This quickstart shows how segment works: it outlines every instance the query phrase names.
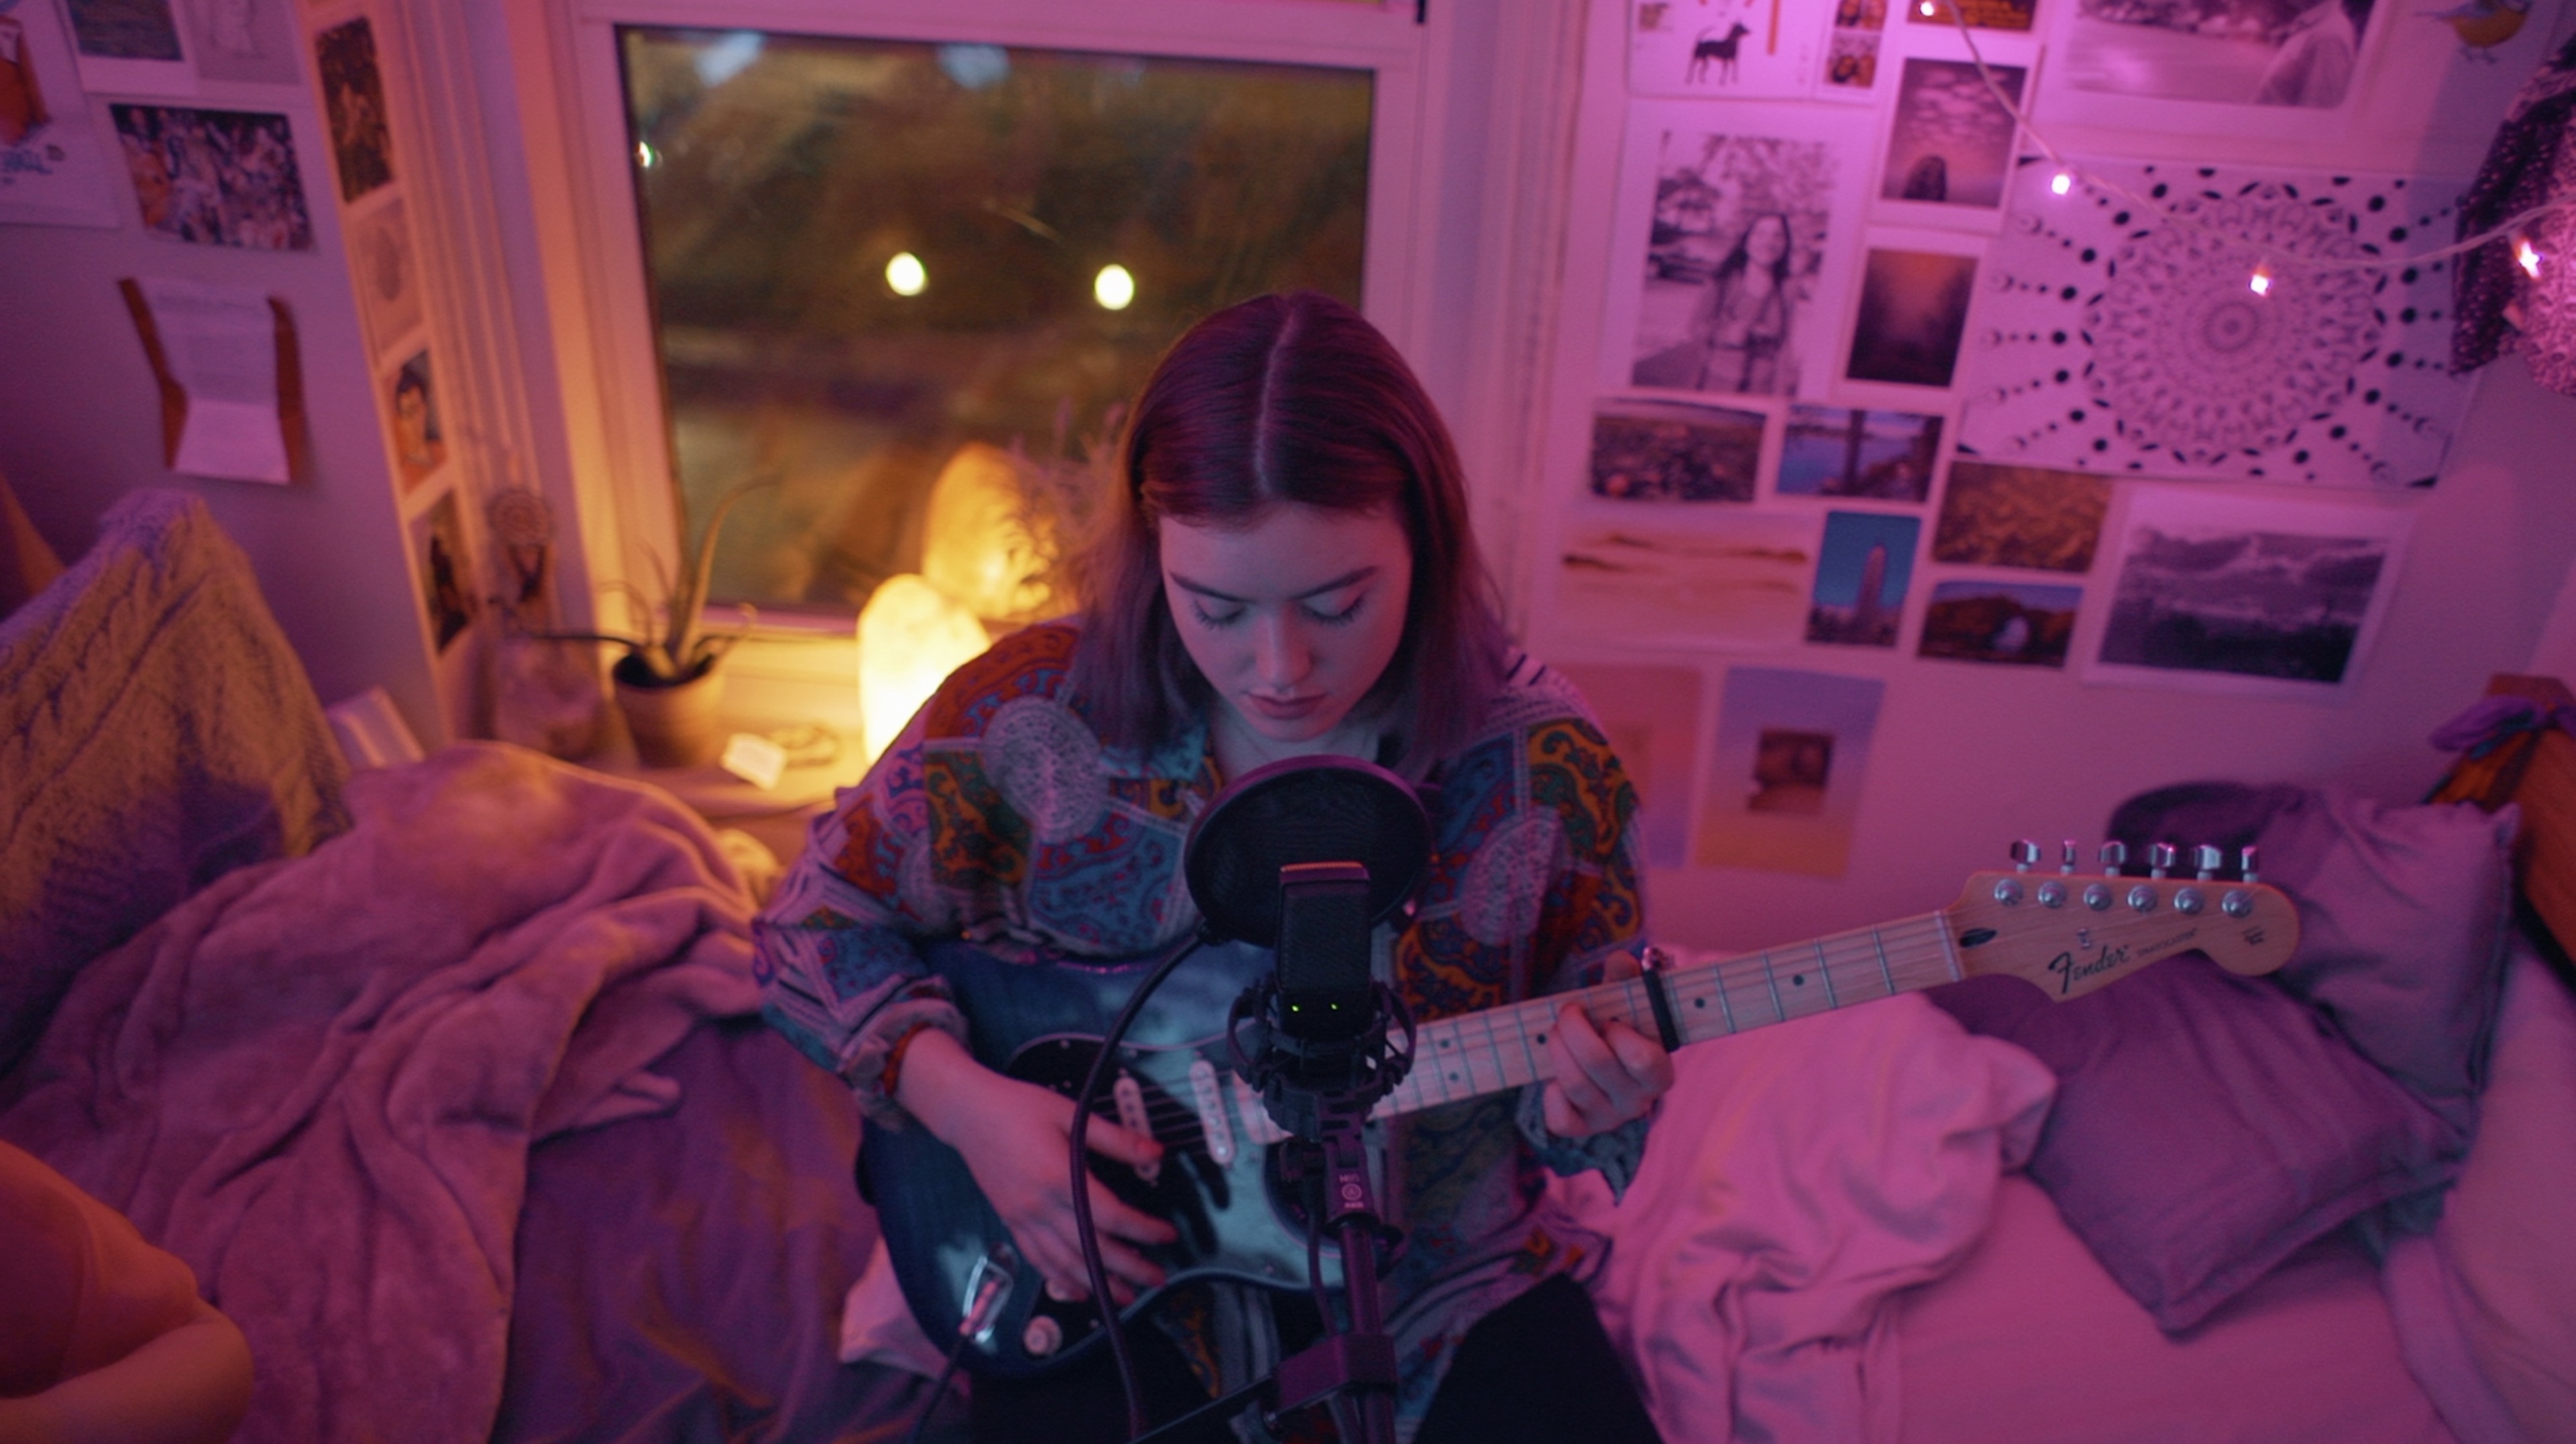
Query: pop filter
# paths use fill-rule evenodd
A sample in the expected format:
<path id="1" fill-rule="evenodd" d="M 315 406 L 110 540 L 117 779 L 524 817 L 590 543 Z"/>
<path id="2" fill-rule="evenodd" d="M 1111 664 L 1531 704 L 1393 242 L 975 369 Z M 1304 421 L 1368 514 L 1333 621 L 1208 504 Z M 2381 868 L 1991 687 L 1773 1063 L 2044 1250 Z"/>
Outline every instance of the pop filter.
<path id="1" fill-rule="evenodd" d="M 1432 827 L 1413 790 L 1387 769 L 1347 757 L 1320 755 L 1284 759 L 1253 770 L 1225 787 L 1191 829 L 1185 845 L 1184 866 L 1188 888 L 1210 935 L 1278 948 L 1284 914 L 1283 867 L 1327 863 L 1357 863 L 1367 869 L 1365 921 L 1372 926 L 1397 912 L 1411 896 L 1429 862 Z"/>

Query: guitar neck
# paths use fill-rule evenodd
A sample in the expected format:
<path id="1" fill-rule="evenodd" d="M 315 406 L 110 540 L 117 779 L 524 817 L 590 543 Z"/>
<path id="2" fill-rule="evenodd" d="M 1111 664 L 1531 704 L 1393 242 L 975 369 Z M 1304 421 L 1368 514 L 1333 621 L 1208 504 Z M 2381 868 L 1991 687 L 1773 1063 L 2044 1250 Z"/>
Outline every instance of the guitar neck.
<path id="1" fill-rule="evenodd" d="M 1685 1045 L 1958 980 L 1965 975 L 1953 945 L 1946 911 L 1842 933 L 1791 946 L 1679 968 L 1423 1024 L 1417 1028 L 1411 1070 L 1372 1113 L 1385 1118 L 1517 1087 L 1554 1076 L 1546 1039 L 1566 1003 L 1577 1002 L 1595 1022 L 1617 1020 L 1649 1037 L 1664 1036 L 1652 994 L 1659 981 L 1665 993 L 1673 1035 Z"/>

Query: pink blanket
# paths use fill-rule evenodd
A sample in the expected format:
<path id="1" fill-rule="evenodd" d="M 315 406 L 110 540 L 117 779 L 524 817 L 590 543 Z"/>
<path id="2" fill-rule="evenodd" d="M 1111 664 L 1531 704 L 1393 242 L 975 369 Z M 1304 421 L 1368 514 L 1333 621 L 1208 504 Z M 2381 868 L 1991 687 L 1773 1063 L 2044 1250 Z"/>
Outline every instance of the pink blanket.
<path id="1" fill-rule="evenodd" d="M 360 774 L 347 789 L 355 826 L 305 857 L 235 870 L 81 972 L 34 1053 L 12 1077 L 0 1135 L 42 1156 L 192 1265 L 207 1296 L 245 1328 L 259 1374 L 244 1441 L 393 1438 L 464 1443 L 488 1437 L 501 1395 L 519 1214 L 530 1144 L 550 1134 L 668 1107 L 677 1088 L 645 1070 L 701 1017 L 752 1011 L 747 898 L 704 824 L 667 797 L 500 744 L 463 744 L 412 767 Z"/>
<path id="2" fill-rule="evenodd" d="M 2054 1077 L 2023 1049 L 1970 1034 L 1918 995 L 1908 995 L 1715 1041 L 1683 1053 L 1638 1176 L 1615 1207 L 1594 1179 L 1571 1184 L 1578 1205 L 1615 1243 L 1594 1290 L 1608 1328 L 1639 1368 L 1650 1409 L 1666 1439 L 1682 1444 L 1764 1441 L 1835 1444 L 1896 1440 L 1899 1422 L 1892 1298 L 1897 1291 L 1942 1276 L 1985 1231 L 2000 1175 L 2028 1157 L 2054 1094 Z"/>

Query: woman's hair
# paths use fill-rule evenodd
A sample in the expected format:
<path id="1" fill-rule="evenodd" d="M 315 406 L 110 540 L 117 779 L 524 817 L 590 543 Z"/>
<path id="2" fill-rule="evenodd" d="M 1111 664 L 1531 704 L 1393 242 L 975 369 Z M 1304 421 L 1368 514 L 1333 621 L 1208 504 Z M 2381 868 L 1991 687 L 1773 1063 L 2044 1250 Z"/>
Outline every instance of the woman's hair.
<path id="1" fill-rule="evenodd" d="M 1775 282 L 1784 284 L 1791 274 L 1795 248 L 1795 234 L 1784 213 L 1774 211 L 1755 212 L 1735 244 L 1716 269 L 1714 276 L 1721 279 L 1739 274 L 1750 267 L 1749 244 L 1755 229 L 1766 221 L 1775 222 L 1780 228 L 1783 252 L 1768 267 Z"/>
<path id="2" fill-rule="evenodd" d="M 1212 691 L 1185 650 L 1167 606 L 1157 526 L 1165 517 L 1199 527 L 1250 527 L 1279 502 L 1339 513 L 1392 515 L 1403 526 L 1412 550 L 1412 578 L 1402 639 L 1384 674 L 1361 704 L 1402 735 L 1408 771 L 1424 768 L 1464 744 L 1500 681 L 1506 657 L 1504 634 L 1470 527 L 1461 469 L 1448 431 L 1415 376 L 1390 343 L 1356 310 L 1316 292 L 1256 297 L 1206 317 L 1169 348 L 1136 400 L 1118 449 L 1115 495 L 1082 571 L 1083 627 L 1072 667 L 1073 686 L 1104 741 L 1116 746 L 1158 747 L 1204 714 Z"/>

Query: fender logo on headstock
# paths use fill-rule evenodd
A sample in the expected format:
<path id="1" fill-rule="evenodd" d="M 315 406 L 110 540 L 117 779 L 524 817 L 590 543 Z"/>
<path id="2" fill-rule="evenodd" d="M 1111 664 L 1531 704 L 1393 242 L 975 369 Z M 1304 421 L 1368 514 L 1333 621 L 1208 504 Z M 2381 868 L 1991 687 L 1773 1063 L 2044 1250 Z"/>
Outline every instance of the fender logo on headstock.
<path id="1" fill-rule="evenodd" d="M 2073 952 L 2061 952 L 2047 964 L 2048 971 L 2059 976 L 2061 994 L 2065 993 L 2074 983 L 2120 966 L 2132 956 L 2129 948 L 2106 945 L 2096 957 L 2080 961 Z"/>

